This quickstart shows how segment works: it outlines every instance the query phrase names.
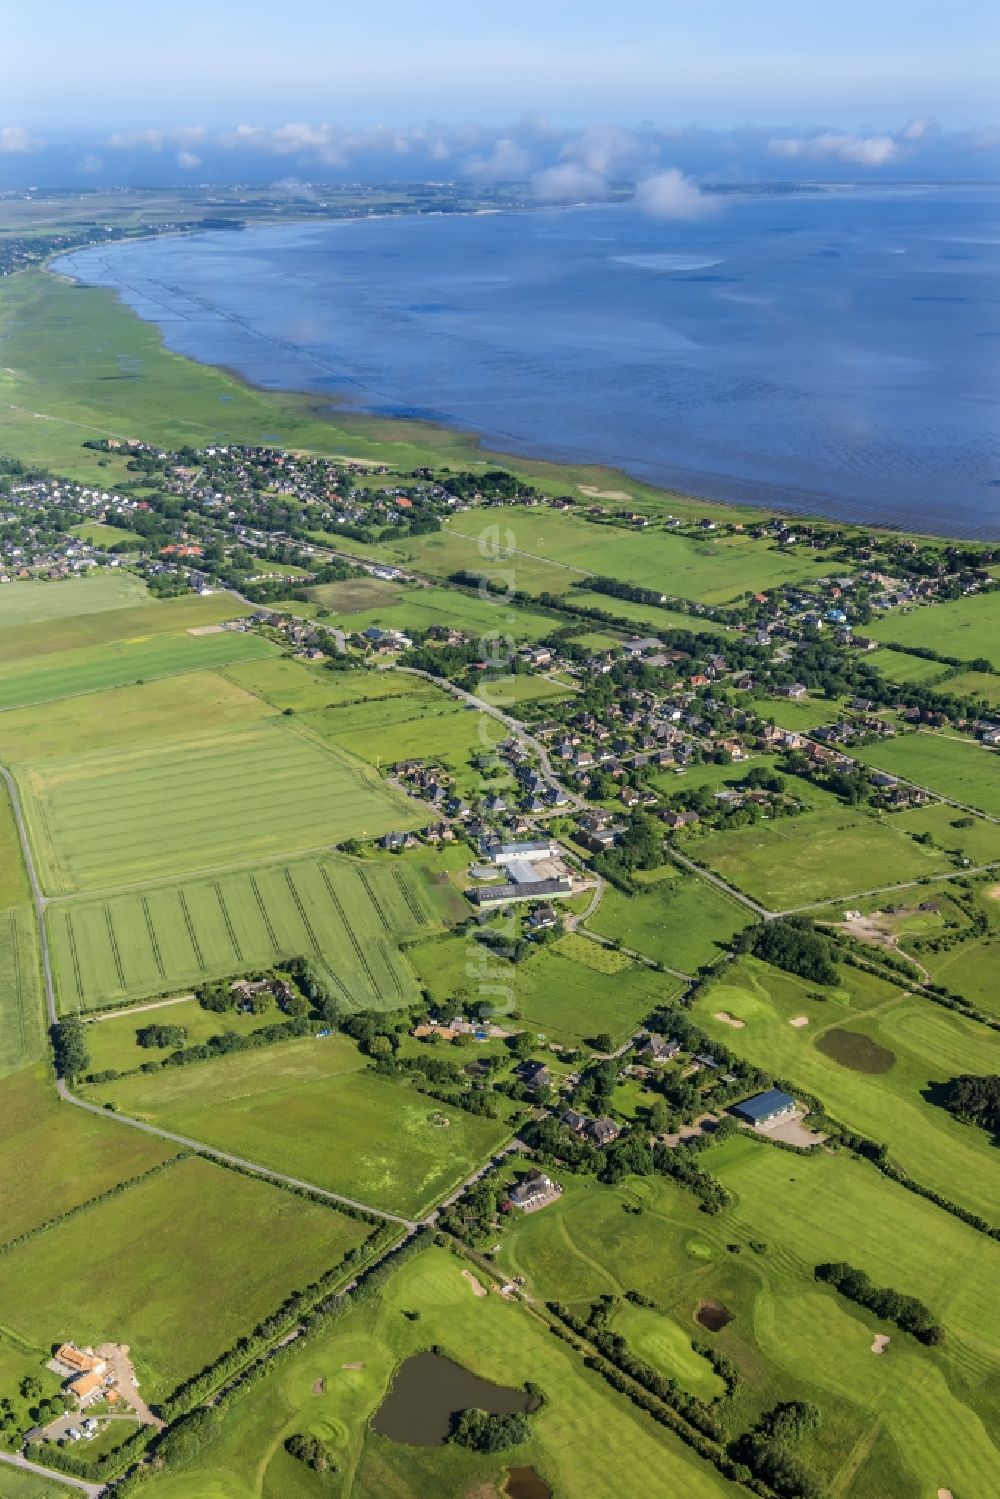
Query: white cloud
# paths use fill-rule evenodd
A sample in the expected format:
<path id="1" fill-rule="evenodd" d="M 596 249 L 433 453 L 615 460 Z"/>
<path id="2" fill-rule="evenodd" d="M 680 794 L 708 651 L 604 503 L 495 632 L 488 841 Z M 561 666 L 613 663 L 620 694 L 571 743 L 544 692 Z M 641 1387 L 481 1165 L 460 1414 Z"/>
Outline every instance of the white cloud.
<path id="1" fill-rule="evenodd" d="M 0 154 L 17 154 L 28 153 L 39 149 L 44 144 L 40 139 L 31 135 L 25 128 L 17 126 L 2 126 L 0 130 Z"/>
<path id="2" fill-rule="evenodd" d="M 102 171 L 104 167 L 104 163 L 102 158 L 93 153 L 90 153 L 82 159 L 78 165 L 78 170 L 83 173 L 90 175 L 96 174 Z"/>
<path id="3" fill-rule="evenodd" d="M 491 152 L 487 155 L 474 156 L 465 162 L 465 171 L 470 177 L 486 182 L 519 180 L 525 177 L 531 169 L 532 161 L 529 152 L 511 138 L 505 136 L 496 141 Z"/>
<path id="4" fill-rule="evenodd" d="M 775 137 L 768 142 L 768 150 L 774 155 L 790 158 L 838 159 L 868 167 L 882 166 L 898 158 L 900 151 L 899 143 L 890 135 L 863 136 L 855 134 L 826 131 L 809 137 Z"/>
<path id="5" fill-rule="evenodd" d="M 969 133 L 964 139 L 969 148 L 976 150 L 993 150 L 1000 147 L 1000 127 L 985 127 Z"/>
<path id="6" fill-rule="evenodd" d="M 592 173 L 605 177 L 621 172 L 633 165 L 643 153 L 643 148 L 633 132 L 615 125 L 594 125 L 586 128 L 578 138 L 566 144 L 560 154 L 563 161 L 576 163 Z"/>
<path id="7" fill-rule="evenodd" d="M 690 219 L 701 217 L 714 211 L 718 205 L 716 200 L 703 193 L 697 184 L 676 168 L 671 168 L 646 178 L 637 184 L 634 201 L 637 207 L 654 216 L 667 218 Z"/>
<path id="8" fill-rule="evenodd" d="M 603 177 L 585 167 L 567 162 L 546 169 L 535 174 L 532 178 L 532 189 L 536 197 L 545 201 L 574 201 L 606 195 L 607 185 Z"/>
<path id="9" fill-rule="evenodd" d="M 189 151 L 180 151 L 177 155 L 176 160 L 179 167 L 185 170 L 192 170 L 201 164 L 201 158 L 197 155 Z"/>
<path id="10" fill-rule="evenodd" d="M 206 141 L 209 133 L 206 126 L 181 126 L 171 129 L 151 129 L 116 132 L 108 140 L 107 144 L 114 149 L 125 150 L 147 149 L 158 152 L 170 146 L 186 149 Z"/>
<path id="11" fill-rule="evenodd" d="M 898 139 L 910 143 L 920 142 L 937 129 L 934 121 L 921 117 L 917 117 L 909 121 L 898 133 Z"/>

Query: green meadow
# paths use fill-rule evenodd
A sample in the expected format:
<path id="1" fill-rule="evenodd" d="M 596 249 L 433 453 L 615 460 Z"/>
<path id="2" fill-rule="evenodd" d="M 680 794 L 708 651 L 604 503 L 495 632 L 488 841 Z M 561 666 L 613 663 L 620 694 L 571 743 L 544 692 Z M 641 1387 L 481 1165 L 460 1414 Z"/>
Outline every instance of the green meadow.
<path id="1" fill-rule="evenodd" d="M 1000 591 L 917 607 L 905 614 L 897 612 L 866 627 L 864 632 L 876 640 L 897 642 L 904 647 L 913 646 L 929 647 L 939 654 L 968 662 L 981 658 L 990 660 L 994 668 L 1000 668 Z"/>
<path id="2" fill-rule="evenodd" d="M 504 1141 L 508 1128 L 501 1122 L 469 1114 L 421 1095 L 404 1083 L 385 1080 L 368 1071 L 355 1046 L 339 1035 L 311 1038 L 150 1075 L 136 1075 L 92 1090 L 98 1101 L 113 1101 L 120 1110 L 388 1211 L 416 1217 L 458 1183 Z"/>
<path id="3" fill-rule="evenodd" d="M 459 794 L 468 794 L 481 784 L 481 776 L 469 767 L 472 756 L 495 747 L 505 733 L 502 727 L 468 706 L 460 704 L 445 691 L 423 683 L 420 690 L 384 700 L 349 703 L 304 714 L 302 722 L 329 743 L 383 770 L 410 757 L 438 761 L 457 774 Z"/>
<path id="4" fill-rule="evenodd" d="M 146 1397 L 154 1402 L 214 1359 L 293 1291 L 334 1266 L 367 1235 L 367 1227 L 321 1203 L 308 1201 L 270 1183 L 228 1171 L 204 1159 L 191 1156 L 0 1255 L 0 1291 L 8 1330 L 46 1355 L 52 1344 L 67 1339 L 84 1345 L 107 1341 L 128 1343 Z"/>
<path id="5" fill-rule="evenodd" d="M 587 924 L 592 930 L 675 969 L 692 974 L 702 965 L 717 959 L 721 945 L 750 923 L 751 912 L 702 880 L 668 864 L 648 877 L 638 876 L 642 888 L 634 895 L 626 895 L 608 883 L 596 912 Z"/>
<path id="6" fill-rule="evenodd" d="M 150 599 L 144 603 L 49 619 L 41 624 L 12 624 L 0 631 L 0 662 L 20 663 L 32 658 L 93 646 L 107 646 L 118 643 L 138 645 L 160 635 L 200 629 L 247 616 L 252 609 L 225 592 L 206 596 L 186 595 L 162 600 Z M 60 584 L 44 586 L 59 589 Z"/>
<path id="7" fill-rule="evenodd" d="M 59 580 L 17 580 L 0 587 L 0 629 L 42 625 L 74 616 L 117 610 L 149 598 L 146 587 L 140 578 L 126 571 L 101 569 L 87 576 L 74 576 Z"/>
<path id="8" fill-rule="evenodd" d="M 855 752 L 858 759 L 996 817 L 1000 817 L 1000 754 L 971 740 L 944 733 L 919 731 L 901 736 L 891 741 L 862 748 Z"/>
<path id="9" fill-rule="evenodd" d="M 257 1015 L 233 1011 L 221 1014 L 204 1009 L 194 997 L 183 997 L 134 1013 L 127 1009 L 107 1012 L 96 1018 L 91 1017 L 86 1032 L 86 1042 L 90 1060 L 90 1071 L 97 1072 L 105 1070 L 134 1071 L 153 1057 L 159 1059 L 164 1053 L 142 1047 L 137 1040 L 139 1030 L 153 1023 L 182 1027 L 186 1033 L 185 1046 L 201 1044 L 224 1030 L 246 1034 L 274 1023 L 278 1016 L 276 1007 Z"/>
<path id="10" fill-rule="evenodd" d="M 990 673 L 968 671 L 949 678 L 946 684 L 946 690 L 951 694 L 958 697 L 965 697 L 976 700 L 983 700 L 994 710 L 1000 707 L 1000 676 Z"/>
<path id="11" fill-rule="evenodd" d="M 735 1499 L 741 1492 L 586 1368 L 578 1356 L 552 1336 L 530 1307 L 493 1295 L 475 1296 L 460 1261 L 439 1248 L 429 1248 L 400 1267 L 377 1299 L 324 1330 L 228 1411 L 220 1436 L 196 1458 L 157 1480 L 164 1499 L 316 1499 L 325 1491 L 359 1499 L 458 1499 L 499 1493 L 507 1464 L 532 1465 L 562 1499 L 618 1499 L 625 1493 L 664 1499 Z M 532 1381 L 544 1391 L 545 1405 L 532 1420 L 532 1442 L 507 1454 L 488 1456 L 450 1444 L 439 1447 L 402 1446 L 374 1432 L 369 1422 L 389 1388 L 400 1361 L 437 1343 L 479 1376 L 510 1386 Z M 301 1429 L 316 1432 L 332 1445 L 339 1476 L 321 1486 L 284 1452 L 284 1437 Z M 404 1314 L 419 1307 L 419 1323 Z"/>
<path id="12" fill-rule="evenodd" d="M 49 905 L 46 917 L 61 1010 L 88 1010 L 199 985 L 209 979 L 273 966 L 279 960 L 303 955 L 325 970 L 327 981 L 349 1008 L 395 1008 L 419 998 L 411 970 L 399 952 L 397 941 L 420 934 L 431 924 L 432 901 L 425 881 L 417 867 L 324 858 L 269 865 L 168 885 Z"/>
<path id="13" fill-rule="evenodd" d="M 714 831 L 683 842 L 681 846 L 737 888 L 772 910 L 788 910 L 854 893 L 860 889 L 917 879 L 951 869 L 950 861 L 939 851 L 914 843 L 888 817 L 883 822 L 846 808 L 828 808 L 732 831 Z"/>
<path id="14" fill-rule="evenodd" d="M 1000 1163 L 987 1132 L 960 1123 L 933 1100 L 935 1087 L 962 1073 L 1000 1070 L 1000 1036 L 983 1026 L 853 968 L 841 969 L 841 989 L 826 990 L 749 958 L 727 968 L 724 979 L 697 997 L 693 1012 L 699 1025 L 737 1054 L 817 1096 L 835 1119 L 888 1146 L 891 1155 L 915 1180 L 987 1219 L 996 1219 L 1000 1193 Z M 740 1029 L 715 1017 L 721 1013 L 743 1023 Z"/>
<path id="15" fill-rule="evenodd" d="M 0 911 L 30 899 L 30 889 L 24 866 L 20 841 L 15 822 L 6 783 L 0 780 Z"/>
<path id="16" fill-rule="evenodd" d="M 277 647 L 256 635 L 227 631 L 205 635 L 165 634 L 134 643 L 120 642 L 49 654 L 43 657 L 0 666 L 0 710 L 9 709 L 162 678 L 181 673 L 213 669 L 277 654 Z"/>
<path id="17" fill-rule="evenodd" d="M 561 623 L 555 617 L 508 604 L 481 598 L 475 593 L 453 588 L 415 586 L 371 580 L 351 580 L 313 587 L 308 596 L 330 610 L 335 617 L 333 622 L 345 630 L 360 632 L 372 626 L 407 631 L 425 631 L 435 626 L 460 631 L 475 637 L 509 636 L 519 643 L 537 639 L 551 633 Z"/>
<path id="18" fill-rule="evenodd" d="M 97 547 L 110 548 L 121 542 L 129 542 L 138 549 L 143 545 L 143 540 L 136 532 L 105 522 L 94 520 L 88 520 L 71 527 L 70 534 L 87 543 Z"/>
<path id="19" fill-rule="evenodd" d="M 34 910 L 29 904 L 0 911 L 0 1078 L 41 1057 L 44 1045 L 42 996 Z"/>
<path id="20" fill-rule="evenodd" d="M 393 828 L 419 825 L 420 809 L 401 794 L 379 783 L 363 764 L 295 727 L 292 720 L 278 718 L 184 740 L 136 743 L 127 749 L 97 750 L 30 766 L 20 776 L 43 885 L 54 894 L 116 886 L 313 850 L 354 837 L 374 837 Z"/>
<path id="21" fill-rule="evenodd" d="M 723 638 L 730 633 L 729 627 L 723 623 L 663 606 L 646 605 L 583 588 L 575 588 L 565 596 L 565 603 L 571 607 L 595 608 L 641 625 L 655 635 L 658 630 L 682 630 L 697 634 L 712 634 Z"/>
<path id="22" fill-rule="evenodd" d="M 970 821 L 969 815 L 943 802 L 930 802 L 923 806 L 894 815 L 894 824 L 908 834 L 929 833 L 937 846 L 967 858 L 976 866 L 1000 860 L 1000 826 L 984 817 L 972 817 L 970 826 L 959 826 Z"/>
<path id="23" fill-rule="evenodd" d="M 875 668 L 888 680 L 907 685 L 914 684 L 925 685 L 939 680 L 947 675 L 949 668 L 940 662 L 887 648 L 881 648 L 864 656 L 865 663 Z M 950 693 L 953 689 L 950 681 L 945 689 Z"/>

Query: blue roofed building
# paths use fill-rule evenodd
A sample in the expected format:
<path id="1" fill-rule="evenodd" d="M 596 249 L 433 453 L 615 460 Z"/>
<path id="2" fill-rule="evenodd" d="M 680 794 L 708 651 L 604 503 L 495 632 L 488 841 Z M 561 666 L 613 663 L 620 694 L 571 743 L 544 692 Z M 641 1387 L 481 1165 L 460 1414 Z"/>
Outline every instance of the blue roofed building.
<path id="1" fill-rule="evenodd" d="M 791 1117 L 796 1112 L 796 1104 L 794 1098 L 779 1089 L 771 1089 L 765 1092 L 755 1095 L 734 1107 L 732 1111 L 736 1116 L 759 1129 Z"/>

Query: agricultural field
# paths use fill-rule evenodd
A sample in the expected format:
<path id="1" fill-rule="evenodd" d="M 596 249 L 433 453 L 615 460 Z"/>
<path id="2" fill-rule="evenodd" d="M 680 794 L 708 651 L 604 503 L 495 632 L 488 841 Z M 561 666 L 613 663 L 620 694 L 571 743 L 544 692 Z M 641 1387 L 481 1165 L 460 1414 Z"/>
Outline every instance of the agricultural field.
<path id="1" fill-rule="evenodd" d="M 224 873 L 215 879 L 197 879 L 94 899 L 52 903 L 46 915 L 60 1006 L 63 1011 L 89 1010 L 202 984 L 205 980 L 272 966 L 280 959 L 303 956 L 315 961 L 346 1005 L 353 1008 L 397 1008 L 419 998 L 410 969 L 396 943 L 431 928 L 433 905 L 430 890 L 418 867 L 326 857 Z"/>
<path id="2" fill-rule="evenodd" d="M 118 643 L 141 644 L 158 636 L 202 629 L 247 616 L 252 610 L 228 594 L 217 593 L 208 596 L 188 595 L 162 600 L 151 599 L 142 604 L 51 620 L 39 625 L 13 625 L 0 631 L 0 662 L 21 663 L 33 658 L 94 646 L 106 646 Z"/>
<path id="3" fill-rule="evenodd" d="M 755 708 L 765 720 L 772 720 L 780 727 L 792 732 L 808 732 L 817 727 L 835 722 L 843 716 L 843 706 L 840 701 L 808 696 L 802 699 L 768 698 L 755 703 Z"/>
<path id="4" fill-rule="evenodd" d="M 289 1294 L 335 1266 L 369 1231 L 366 1225 L 338 1213 L 327 1204 L 308 1201 L 266 1181 L 240 1175 L 201 1158 L 189 1156 L 79 1214 L 59 1222 L 0 1257 L 0 1290 L 8 1331 L 45 1354 L 53 1343 L 69 1338 L 83 1345 L 109 1340 L 128 1343 L 146 1398 L 157 1401 L 213 1360 Z"/>
<path id="5" fill-rule="evenodd" d="M 452 587 L 430 587 L 370 579 L 352 579 L 347 581 L 317 586 L 308 590 L 310 599 L 330 610 L 336 616 L 334 623 L 346 630 L 359 632 L 373 626 L 404 631 L 425 631 L 435 626 L 458 630 L 474 636 L 511 636 L 518 642 L 536 640 L 550 633 L 560 622 L 554 617 L 503 602 L 493 602 L 468 591 Z"/>
<path id="6" fill-rule="evenodd" d="M 555 699 L 564 699 L 580 689 L 578 685 L 565 685 L 538 674 L 518 673 L 504 677 L 501 681 L 485 683 L 477 694 L 490 705 L 514 709 L 523 704 Z"/>
<path id="7" fill-rule="evenodd" d="M 715 1217 L 699 1212 L 696 1199 L 662 1178 L 632 1179 L 608 1189 L 586 1178 L 564 1178 L 561 1199 L 538 1214 L 516 1217 L 505 1236 L 497 1263 L 510 1274 L 525 1274 L 529 1296 L 557 1297 L 579 1310 L 599 1295 L 637 1289 L 654 1300 L 663 1352 L 687 1355 L 677 1332 L 709 1342 L 736 1362 L 743 1380 L 734 1399 L 717 1408 L 728 1431 L 739 1432 L 779 1400 L 810 1400 L 821 1409 L 822 1428 L 796 1450 L 835 1492 L 861 1499 L 928 1499 L 941 1486 L 984 1499 L 1000 1479 L 1000 1461 L 987 1428 L 993 1419 L 990 1372 L 1000 1338 L 1000 1321 L 990 1312 L 983 1316 L 982 1289 L 997 1272 L 1000 1249 L 993 1243 L 843 1153 L 793 1157 L 743 1137 L 708 1151 L 701 1163 L 736 1195 L 736 1205 Z M 893 1286 L 924 1299 L 946 1327 L 946 1346 L 931 1351 L 815 1283 L 813 1266 L 840 1258 L 863 1267 L 877 1284 Z M 707 1337 L 694 1318 L 702 1300 L 718 1301 L 733 1318 L 723 1330 Z M 891 1345 L 879 1360 L 870 1353 L 875 1332 L 892 1333 Z M 679 1364 L 671 1371 L 682 1387 L 692 1389 L 692 1373 Z"/>
<path id="8" fill-rule="evenodd" d="M 0 1078 L 41 1057 L 44 1045 L 42 996 L 34 910 L 29 904 L 0 910 Z"/>
<path id="9" fill-rule="evenodd" d="M 865 656 L 865 664 L 874 667 L 885 679 L 906 685 L 918 684 L 925 685 L 939 681 L 947 675 L 949 668 L 940 662 L 887 648 L 881 648 Z M 950 682 L 946 690 L 952 691 Z"/>
<path id="10" fill-rule="evenodd" d="M 646 876 L 639 874 L 640 892 L 627 896 L 608 883 L 596 912 L 587 924 L 592 930 L 682 972 L 694 974 L 699 967 L 718 958 L 721 945 L 750 923 L 751 913 L 735 901 L 698 878 L 669 865 Z"/>
<path id="11" fill-rule="evenodd" d="M 0 1470 L 0 1493 L 4 1499 L 72 1499 L 73 1491 L 64 1484 L 56 1480 L 44 1479 L 5 1463 Z"/>
<path id="12" fill-rule="evenodd" d="M 658 630 L 683 630 L 695 634 L 712 634 L 722 638 L 731 633 L 730 627 L 723 623 L 666 607 L 644 604 L 583 588 L 573 588 L 564 599 L 569 607 L 594 608 L 631 621 L 655 635 Z"/>
<path id="13" fill-rule="evenodd" d="M 989 660 L 995 668 L 1000 668 L 1000 592 L 991 592 L 918 607 L 905 614 L 898 612 L 865 627 L 865 633 L 875 640 L 896 642 L 904 647 L 913 646 L 929 647 L 939 654 L 967 662 L 981 658 Z"/>
<path id="14" fill-rule="evenodd" d="M 739 889 L 771 910 L 789 910 L 855 893 L 861 888 L 920 879 L 951 869 L 950 861 L 939 851 L 916 844 L 890 819 L 879 821 L 845 808 L 806 813 L 737 830 L 712 832 L 686 840 L 679 845 Z"/>
<path id="15" fill-rule="evenodd" d="M 86 1042 L 90 1060 L 89 1071 L 133 1071 L 152 1058 L 159 1060 L 163 1052 L 142 1047 L 137 1040 L 137 1033 L 142 1027 L 157 1024 L 181 1027 L 186 1032 L 185 1046 L 199 1045 L 225 1030 L 245 1035 L 259 1028 L 273 1024 L 280 1016 L 275 1006 L 258 1015 L 234 1010 L 221 1014 L 204 1009 L 194 997 L 180 997 L 135 1010 L 125 1009 L 87 1017 Z"/>
<path id="16" fill-rule="evenodd" d="M 137 1075 L 92 1089 L 99 1102 L 113 1101 L 122 1112 L 156 1123 L 320 1186 L 391 1212 L 417 1217 L 491 1154 L 505 1140 L 506 1126 L 498 1121 L 472 1115 L 421 1095 L 404 1083 L 382 1079 L 366 1069 L 364 1059 L 347 1039 L 335 1034 L 322 1039 L 310 1038 L 150 1075 Z"/>
<path id="17" fill-rule="evenodd" d="M 873 745 L 853 751 L 858 759 L 996 817 L 1000 817 L 1000 754 L 973 741 L 948 734 L 921 731 L 901 736 L 887 743 Z"/>
<path id="18" fill-rule="evenodd" d="M 945 690 L 957 697 L 965 697 L 976 701 L 983 700 L 994 710 L 1000 707 L 1000 676 L 990 673 L 968 671 L 949 678 L 945 685 Z"/>
<path id="19" fill-rule="evenodd" d="M 1000 1036 L 981 1025 L 856 969 L 842 968 L 840 989 L 825 989 L 748 958 L 728 968 L 724 978 L 699 996 L 692 1011 L 698 1024 L 739 1055 L 819 1097 L 833 1118 L 888 1146 L 891 1156 L 916 1180 L 992 1221 L 1000 1198 L 1000 1163 L 987 1132 L 957 1122 L 935 1099 L 936 1088 L 957 1074 L 1000 1070 Z M 721 1014 L 743 1023 L 739 1027 L 717 1018 Z"/>
<path id="20" fill-rule="evenodd" d="M 233 666 L 224 673 L 227 679 L 281 711 L 291 710 L 296 713 L 306 713 L 322 708 L 348 704 L 380 701 L 427 690 L 420 679 L 400 672 L 359 668 L 355 670 L 330 672 L 324 666 L 286 657 Z"/>
<path id="21" fill-rule="evenodd" d="M 455 774 L 459 794 L 468 794 L 481 784 L 481 775 L 470 767 L 471 756 L 492 748 L 505 731 L 490 719 L 484 732 L 482 715 L 438 688 L 422 683 L 420 690 L 391 699 L 348 704 L 304 714 L 302 722 L 327 741 L 381 769 L 410 758 L 439 761 Z"/>
<path id="22" fill-rule="evenodd" d="M 75 616 L 117 610 L 149 598 L 145 583 L 135 575 L 123 570 L 100 569 L 87 576 L 46 581 L 38 580 L 21 580 L 0 587 L 0 629 L 41 625 Z"/>
<path id="23" fill-rule="evenodd" d="M 68 1212 L 119 1183 L 141 1174 L 176 1154 L 175 1146 L 60 1103 L 52 1087 L 47 1068 L 37 1066 L 0 1079 L 0 1200 L 3 1204 L 0 1240 L 7 1242 L 47 1221 Z"/>
<path id="24" fill-rule="evenodd" d="M 937 846 L 970 859 L 975 866 L 1000 861 L 1000 825 L 983 817 L 971 817 L 971 826 L 956 825 L 970 821 L 970 816 L 944 802 L 935 802 L 894 815 L 895 824 L 903 831 L 910 834 L 929 833 Z"/>
<path id="25" fill-rule="evenodd" d="M 690 1452 L 670 1432 L 650 1421 L 594 1374 L 524 1306 L 508 1303 L 498 1295 L 475 1296 L 458 1259 L 433 1246 L 402 1265 L 374 1304 L 357 1309 L 322 1332 L 228 1412 L 221 1435 L 196 1458 L 156 1482 L 165 1499 L 253 1499 L 262 1494 L 289 1499 L 311 1499 L 322 1491 L 284 1451 L 283 1438 L 302 1429 L 318 1432 L 334 1447 L 337 1468 L 350 1475 L 349 1493 L 356 1499 L 445 1499 L 499 1492 L 506 1463 L 532 1465 L 562 1499 L 619 1499 L 624 1492 L 659 1499 L 735 1499 L 743 1492 Z M 381 1403 L 403 1358 L 438 1342 L 477 1375 L 511 1387 L 534 1381 L 545 1393 L 545 1406 L 532 1420 L 532 1441 L 509 1454 L 479 1455 L 452 1444 L 436 1447 L 400 1445 L 374 1432 L 369 1420 Z M 412 1323 L 404 1313 L 419 1306 L 421 1321 Z"/>
<path id="26" fill-rule="evenodd" d="M 277 718 L 218 733 L 159 743 L 139 742 L 127 749 L 98 750 L 32 765 L 20 777 L 43 884 L 52 895 L 111 887 L 177 874 L 240 864 L 296 851 L 307 852 L 354 837 L 374 837 L 393 828 L 413 827 L 423 820 L 417 804 L 378 782 L 364 766 L 293 726 L 292 720 Z"/>
<path id="27" fill-rule="evenodd" d="M 0 912 L 13 905 L 28 901 L 30 897 L 30 888 L 24 867 L 20 841 L 15 822 L 6 783 L 0 780 Z"/>
<path id="28" fill-rule="evenodd" d="M 277 655 L 277 647 L 253 634 L 221 631 L 209 634 L 164 634 L 136 642 L 121 642 L 56 653 L 22 662 L 0 665 L 0 711 L 132 684 L 140 684 L 178 674 L 221 668 L 233 663 Z"/>

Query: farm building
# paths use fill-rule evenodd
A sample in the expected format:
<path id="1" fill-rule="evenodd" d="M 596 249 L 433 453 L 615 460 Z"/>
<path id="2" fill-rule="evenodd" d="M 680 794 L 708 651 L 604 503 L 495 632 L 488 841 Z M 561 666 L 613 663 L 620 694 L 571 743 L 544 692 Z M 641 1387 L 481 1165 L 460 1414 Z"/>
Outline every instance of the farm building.
<path id="1" fill-rule="evenodd" d="M 770 1089 L 735 1106 L 733 1112 L 739 1117 L 757 1128 L 761 1128 L 792 1115 L 796 1107 L 794 1098 L 779 1089 Z"/>

